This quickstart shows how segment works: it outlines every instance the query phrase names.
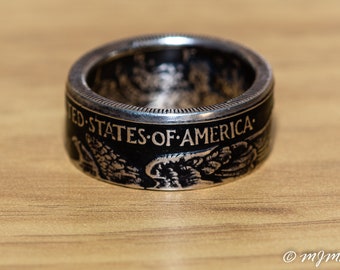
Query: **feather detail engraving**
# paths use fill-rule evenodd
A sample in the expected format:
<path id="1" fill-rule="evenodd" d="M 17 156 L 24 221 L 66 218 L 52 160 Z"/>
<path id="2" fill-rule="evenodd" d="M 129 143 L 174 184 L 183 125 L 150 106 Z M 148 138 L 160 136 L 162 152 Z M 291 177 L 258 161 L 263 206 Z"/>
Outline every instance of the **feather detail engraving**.
<path id="1" fill-rule="evenodd" d="M 139 184 L 141 180 L 139 176 L 139 172 L 138 169 L 132 166 L 124 159 L 112 149 L 97 139 L 86 133 L 86 140 L 100 170 L 105 179 L 122 184 Z"/>
<path id="2" fill-rule="evenodd" d="M 73 136 L 72 139 L 74 145 L 78 154 L 78 158 L 77 162 L 78 166 L 82 168 L 84 172 L 88 173 L 96 177 L 99 175 L 99 171 L 97 166 L 91 154 L 82 143 L 76 136 Z"/>
<path id="3" fill-rule="evenodd" d="M 246 173 L 254 168 L 268 153 L 269 130 L 266 128 L 244 141 L 237 142 L 228 146 L 216 146 L 203 150 L 192 152 L 182 152 L 163 155 L 156 157 L 144 165 L 139 167 L 130 163 L 114 149 L 107 145 L 102 141 L 88 134 L 85 137 L 87 148 L 74 136 L 73 141 L 79 157 L 78 164 L 85 170 L 94 176 L 103 178 L 108 181 L 126 185 L 136 185 L 143 188 L 164 189 L 183 189 L 203 183 L 215 183 L 222 182 L 224 179 L 238 176 Z M 152 184 L 145 187 L 145 181 Z"/>
<path id="4" fill-rule="evenodd" d="M 216 182 L 221 182 L 224 178 L 236 176 L 246 172 L 254 167 L 254 163 L 256 159 L 256 151 L 251 145 L 246 142 L 239 142 L 230 147 L 228 146 L 220 148 L 214 147 L 207 150 L 191 153 L 181 153 L 159 157 L 150 162 L 146 167 L 146 174 L 157 182 L 157 188 L 166 188 L 170 187 L 175 188 L 184 188 L 198 183 L 199 181 L 204 180 Z"/>

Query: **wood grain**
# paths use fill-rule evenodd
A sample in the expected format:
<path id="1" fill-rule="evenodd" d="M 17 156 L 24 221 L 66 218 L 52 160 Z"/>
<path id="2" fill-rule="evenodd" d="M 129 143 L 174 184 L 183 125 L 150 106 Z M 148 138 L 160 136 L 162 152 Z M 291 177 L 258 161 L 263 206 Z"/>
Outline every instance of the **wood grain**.
<path id="1" fill-rule="evenodd" d="M 315 262 L 302 263 L 300 258 L 289 264 L 282 262 L 282 255 L 289 250 L 295 250 L 298 255 L 308 251 L 340 252 L 340 142 L 340 1 L 315 1 L 305 0 L 271 1 L 267 0 L 251 1 L 178 1 L 65 1 L 14 0 L 0 3 L 0 55 L 1 92 L 0 105 L 0 269 L 255 269 L 313 269 Z M 92 48 L 105 42 L 135 35 L 162 32 L 185 32 L 211 35 L 238 41 L 261 53 L 272 64 L 276 80 L 275 99 L 276 136 L 273 151 L 264 165 L 253 173 L 232 183 L 205 190 L 182 192 L 148 192 L 117 187 L 91 179 L 75 169 L 68 159 L 63 146 L 64 86 L 69 67 L 82 54 Z M 339 269 L 340 262 L 322 263 L 322 269 Z"/>

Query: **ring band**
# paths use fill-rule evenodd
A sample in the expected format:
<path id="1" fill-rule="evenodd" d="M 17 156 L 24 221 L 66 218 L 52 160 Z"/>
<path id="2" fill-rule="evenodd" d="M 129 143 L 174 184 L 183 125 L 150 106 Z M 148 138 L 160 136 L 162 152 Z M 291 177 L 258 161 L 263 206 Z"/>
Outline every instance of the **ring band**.
<path id="1" fill-rule="evenodd" d="M 273 77 L 271 69 L 264 59 L 254 52 L 233 42 L 212 38 L 189 35 L 156 35 L 128 39 L 108 44 L 90 52 L 78 60 L 71 69 L 68 78 L 66 90 L 66 149 L 72 161 L 85 173 L 104 181 L 130 187 L 159 190 L 177 190 L 201 188 L 218 184 L 250 172 L 269 155 L 271 142 L 271 114 L 273 106 Z"/>

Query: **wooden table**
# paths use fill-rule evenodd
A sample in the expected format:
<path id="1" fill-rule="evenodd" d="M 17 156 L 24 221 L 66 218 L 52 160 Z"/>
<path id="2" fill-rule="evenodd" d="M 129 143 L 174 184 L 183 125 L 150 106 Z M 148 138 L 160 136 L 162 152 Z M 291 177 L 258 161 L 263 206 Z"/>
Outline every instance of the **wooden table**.
<path id="1" fill-rule="evenodd" d="M 152 1 L 67 1 L 11 0 L 0 3 L 0 55 L 1 92 L 0 105 L 0 269 L 263 269 L 314 269 L 317 259 L 303 262 L 300 256 L 307 252 L 340 252 L 340 4 L 337 0 L 313 1 L 309 0 L 285 1 L 216 1 Z M 94 180 L 75 169 L 68 159 L 63 146 L 64 100 L 64 86 L 69 67 L 83 53 L 96 46 L 109 41 L 141 34 L 160 32 L 185 32 L 210 35 L 238 41 L 259 52 L 272 64 L 276 80 L 275 120 L 276 124 L 275 144 L 270 157 L 259 170 L 232 183 L 209 189 L 186 192 L 155 192 L 122 188 Z M 282 257 L 289 250 L 296 251 L 297 257 L 293 263 L 284 263 Z M 320 269 L 340 269 L 340 262 L 322 262 Z"/>

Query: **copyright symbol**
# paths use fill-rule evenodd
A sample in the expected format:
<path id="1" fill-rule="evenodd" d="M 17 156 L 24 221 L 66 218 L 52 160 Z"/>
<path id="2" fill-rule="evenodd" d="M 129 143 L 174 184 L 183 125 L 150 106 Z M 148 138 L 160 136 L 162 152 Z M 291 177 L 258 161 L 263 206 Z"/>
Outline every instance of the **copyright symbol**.
<path id="1" fill-rule="evenodd" d="M 290 263 L 294 261 L 297 255 L 295 251 L 287 251 L 283 256 L 283 258 L 282 258 L 285 263 Z"/>

